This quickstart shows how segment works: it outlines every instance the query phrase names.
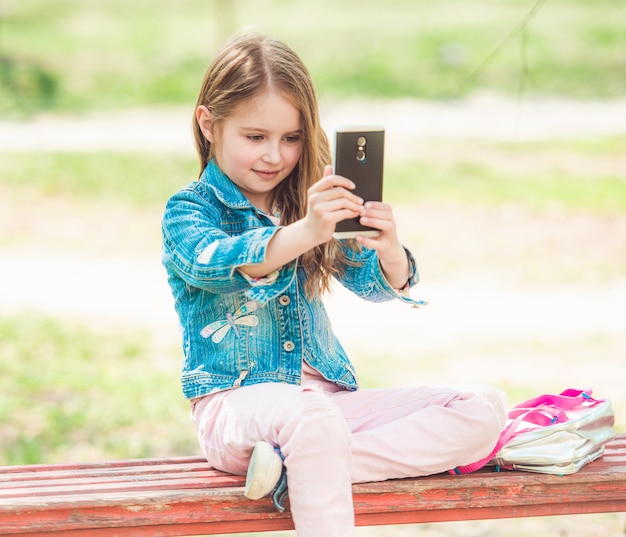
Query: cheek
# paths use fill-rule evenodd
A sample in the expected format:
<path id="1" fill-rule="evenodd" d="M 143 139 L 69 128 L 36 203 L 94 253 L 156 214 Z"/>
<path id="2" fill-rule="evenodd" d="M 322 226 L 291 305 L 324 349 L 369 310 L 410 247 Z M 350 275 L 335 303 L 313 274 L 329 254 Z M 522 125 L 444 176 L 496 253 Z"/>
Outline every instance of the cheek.
<path id="1" fill-rule="evenodd" d="M 245 166 L 250 158 L 250 154 L 239 147 L 235 144 L 229 143 L 224 144 L 218 142 L 215 146 L 215 153 L 217 162 L 223 170 L 228 169 L 235 169 L 241 166 Z"/>
<path id="2" fill-rule="evenodd" d="M 302 147 L 301 146 L 297 147 L 290 147 L 287 152 L 285 156 L 285 160 L 289 163 L 291 168 L 295 167 L 299 160 L 301 156 L 302 152 Z"/>

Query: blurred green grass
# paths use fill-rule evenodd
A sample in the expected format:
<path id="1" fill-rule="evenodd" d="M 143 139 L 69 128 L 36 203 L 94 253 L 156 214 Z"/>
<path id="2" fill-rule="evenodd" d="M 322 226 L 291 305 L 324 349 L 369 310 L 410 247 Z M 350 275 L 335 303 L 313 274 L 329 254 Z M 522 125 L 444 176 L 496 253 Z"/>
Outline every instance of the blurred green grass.
<path id="1" fill-rule="evenodd" d="M 552 0 L 543 4 L 524 32 L 514 32 L 536 0 L 481 0 L 469 3 L 453 0 L 437 2 L 398 0 L 382 3 L 372 0 L 360 0 L 305 2 L 235 0 L 224 2 L 200 0 L 124 1 L 36 0 L 21 2 L 6 0 L 0 23 L 0 114 L 31 113 L 41 110 L 75 111 L 104 108 L 194 103 L 202 75 L 215 51 L 234 30 L 249 27 L 287 41 L 304 59 L 323 98 L 360 97 L 456 98 L 481 89 L 507 94 L 556 94 L 582 98 L 623 96 L 626 85 L 626 13 L 622 1 Z"/>
<path id="2" fill-rule="evenodd" d="M 151 336 L 148 332 L 98 329 L 67 320 L 53 319 L 34 312 L 26 312 L 19 315 L 0 317 L 0 400 L 0 435 L 2 442 L 0 465 L 132 457 L 137 458 L 169 454 L 195 453 L 196 447 L 189 423 L 189 410 L 181 395 L 176 379 L 177 373 L 176 360 L 156 360 Z"/>
<path id="3" fill-rule="evenodd" d="M 164 206 L 170 195 L 198 176 L 198 159 L 172 154 L 119 153 L 98 151 L 94 152 L 55 152 L 45 153 L 17 152 L 0 154 L 0 187 L 16 193 L 22 191 L 39 198 L 60 197 L 75 201 L 102 202 L 137 207 L 147 207 Z"/>

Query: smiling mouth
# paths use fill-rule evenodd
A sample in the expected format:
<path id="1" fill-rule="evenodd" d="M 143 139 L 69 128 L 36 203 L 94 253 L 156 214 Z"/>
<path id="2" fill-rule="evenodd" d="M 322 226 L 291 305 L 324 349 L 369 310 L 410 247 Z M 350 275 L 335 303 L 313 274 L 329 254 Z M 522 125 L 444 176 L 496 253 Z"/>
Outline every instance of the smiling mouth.
<path id="1" fill-rule="evenodd" d="M 263 177 L 271 178 L 274 177 L 280 173 L 280 170 L 253 170 L 254 172 Z"/>

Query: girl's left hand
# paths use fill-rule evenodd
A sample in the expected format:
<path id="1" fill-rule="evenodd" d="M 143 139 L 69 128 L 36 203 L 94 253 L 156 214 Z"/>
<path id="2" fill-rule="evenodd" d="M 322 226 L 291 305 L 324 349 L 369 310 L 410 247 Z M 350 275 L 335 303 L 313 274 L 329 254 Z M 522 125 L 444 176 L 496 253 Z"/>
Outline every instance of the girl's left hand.
<path id="1" fill-rule="evenodd" d="M 360 218 L 360 224 L 380 230 L 379 235 L 372 237 L 357 235 L 357 241 L 366 247 L 378 251 L 379 255 L 384 255 L 387 250 L 394 249 L 399 243 L 397 235 L 395 221 L 393 215 L 391 206 L 383 202 L 369 201 L 364 204 L 364 210 Z"/>
<path id="2" fill-rule="evenodd" d="M 371 237 L 359 235 L 355 239 L 365 247 L 376 250 L 384 273 L 391 286 L 398 289 L 403 288 L 409 277 L 409 262 L 404 248 L 398 239 L 395 221 L 393 215 L 391 206 L 383 202 L 369 201 L 364 204 L 364 211 L 360 219 L 361 224 L 380 230 L 379 235 Z"/>

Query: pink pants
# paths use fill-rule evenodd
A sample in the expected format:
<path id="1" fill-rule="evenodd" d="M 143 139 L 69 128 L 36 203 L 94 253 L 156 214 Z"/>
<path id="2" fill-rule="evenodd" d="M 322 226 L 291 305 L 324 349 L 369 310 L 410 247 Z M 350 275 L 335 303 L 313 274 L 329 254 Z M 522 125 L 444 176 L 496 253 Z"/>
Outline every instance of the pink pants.
<path id="1" fill-rule="evenodd" d="M 505 420 L 505 405 L 500 392 L 486 388 L 476 391 L 435 386 L 412 388 L 370 389 L 348 392 L 329 384 L 296 385 L 265 383 L 207 396 L 194 405 L 193 413 L 201 448 L 209 463 L 217 469 L 245 476 L 255 441 L 263 440 L 281 448 L 287 470 L 290 505 L 298 537 L 343 537 L 354 535 L 354 516 L 350 483 L 355 483 L 433 474 L 471 463 L 488 455 L 495 445 Z"/>

